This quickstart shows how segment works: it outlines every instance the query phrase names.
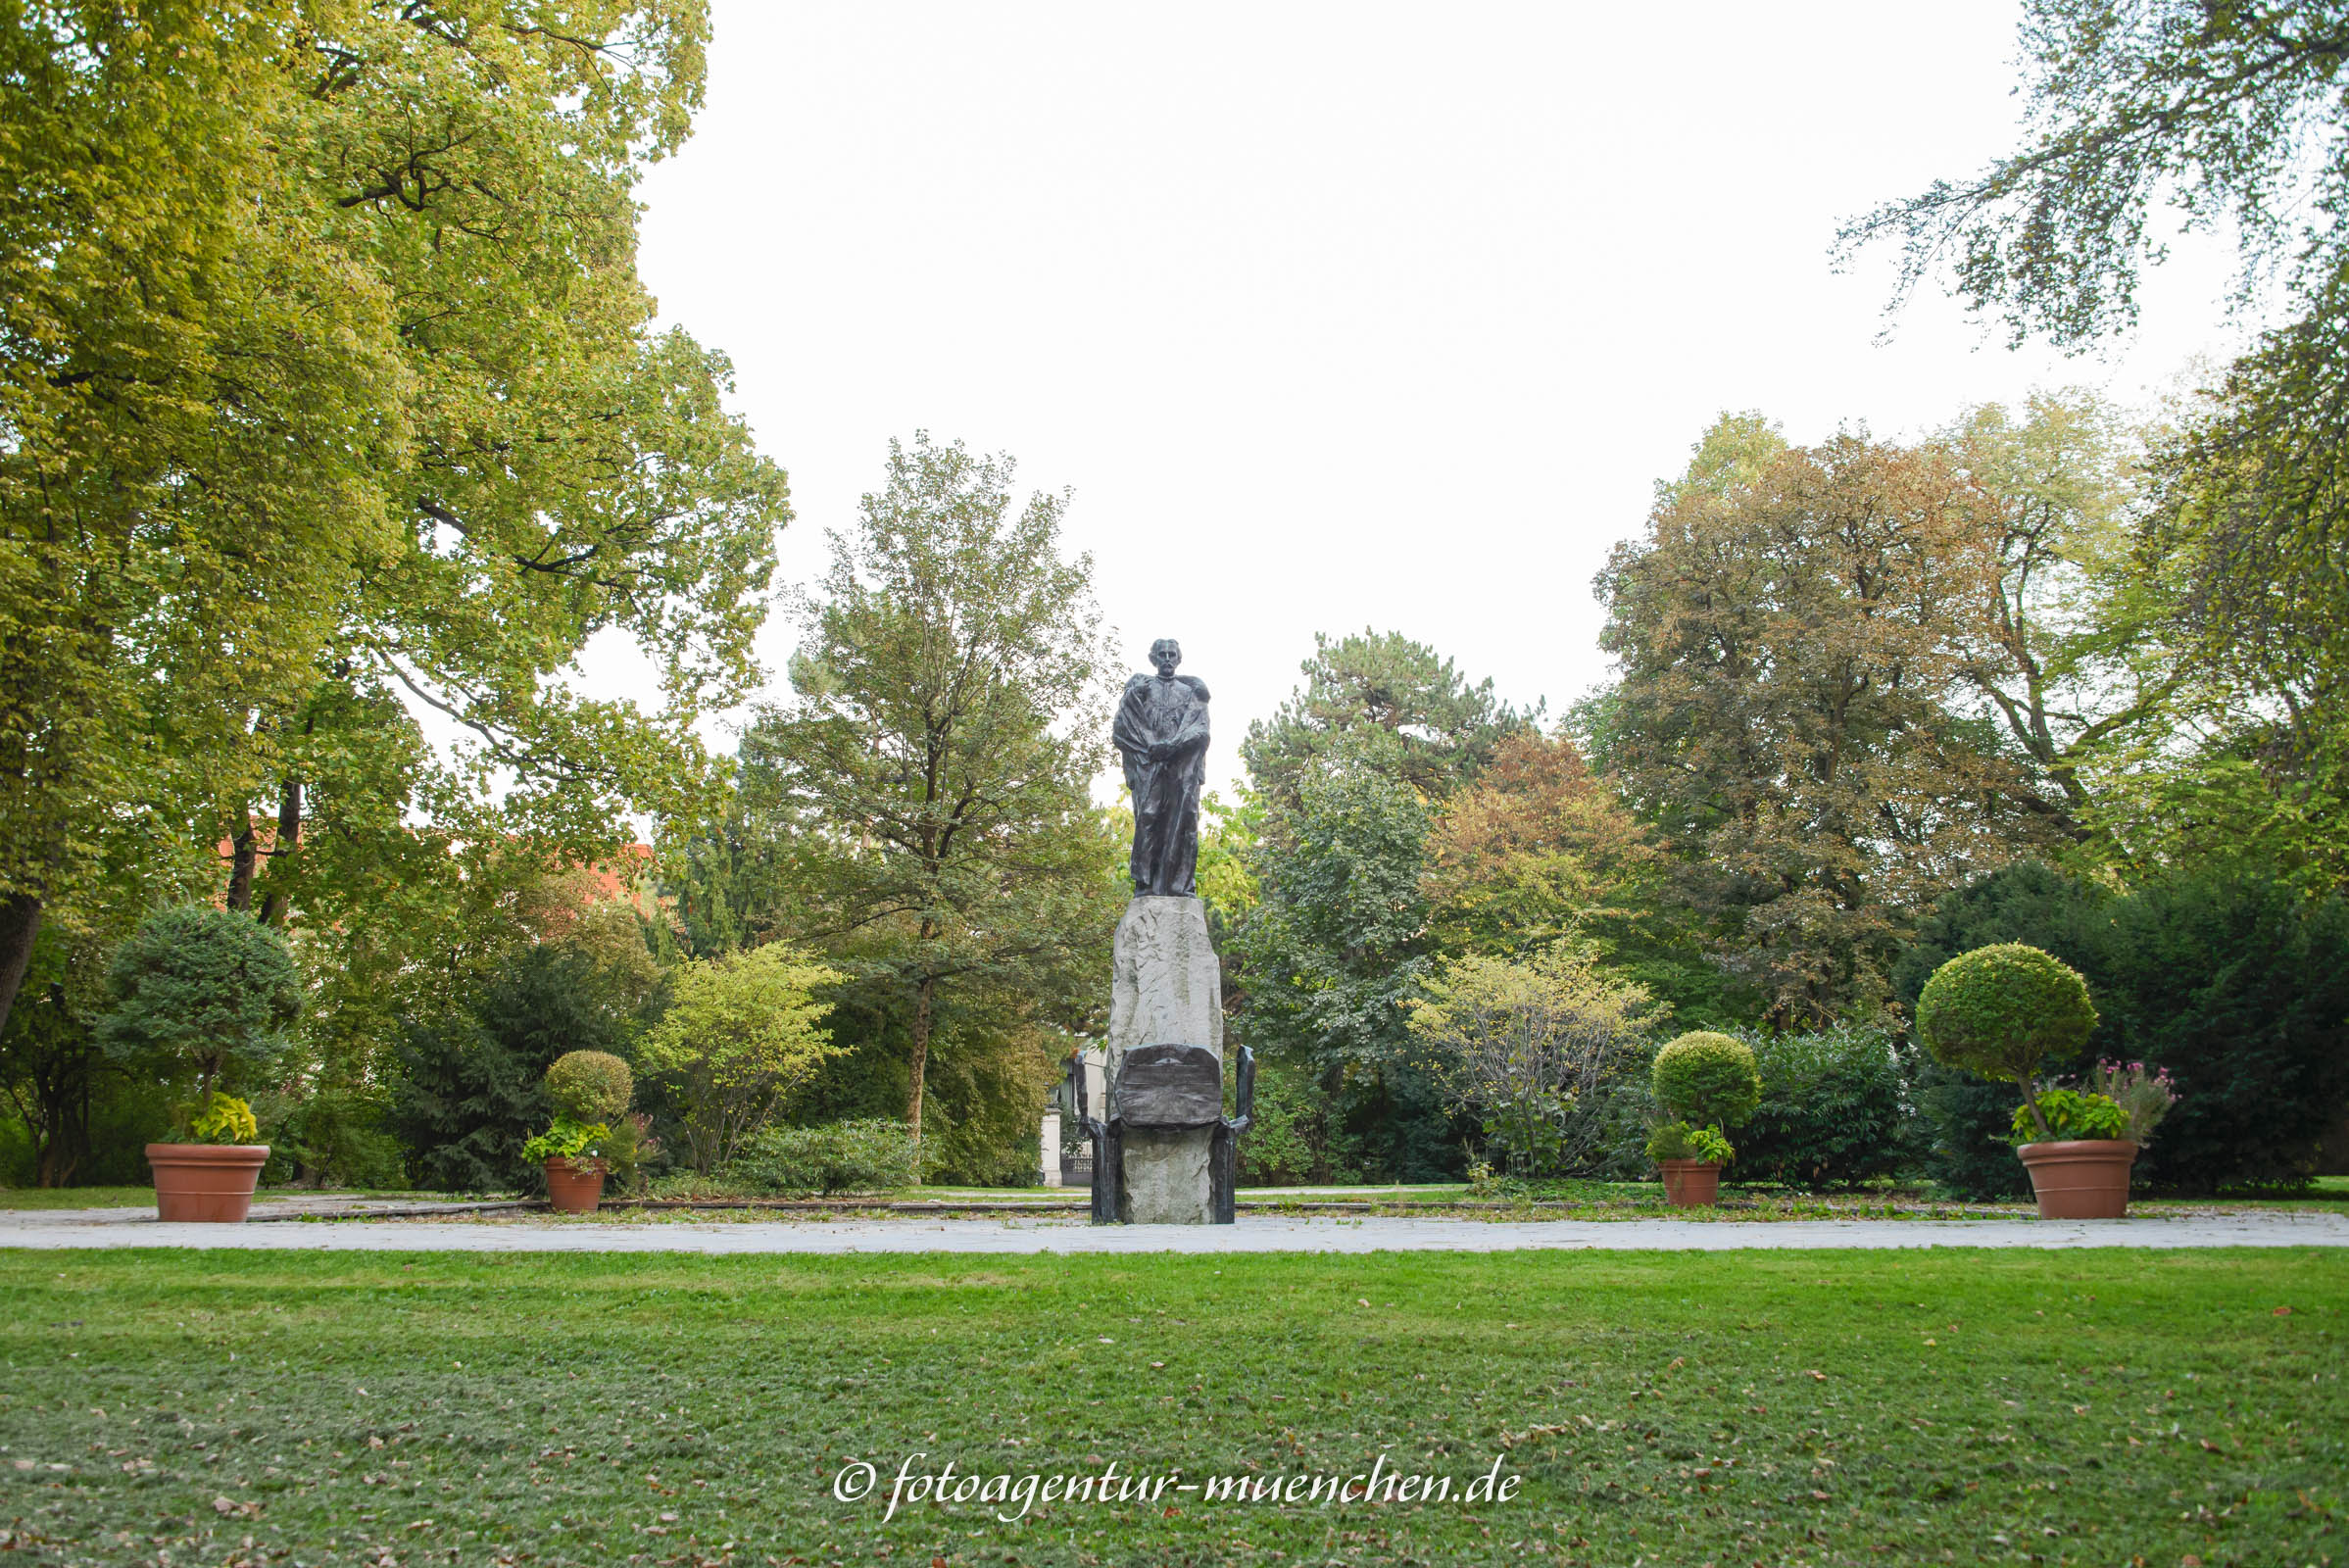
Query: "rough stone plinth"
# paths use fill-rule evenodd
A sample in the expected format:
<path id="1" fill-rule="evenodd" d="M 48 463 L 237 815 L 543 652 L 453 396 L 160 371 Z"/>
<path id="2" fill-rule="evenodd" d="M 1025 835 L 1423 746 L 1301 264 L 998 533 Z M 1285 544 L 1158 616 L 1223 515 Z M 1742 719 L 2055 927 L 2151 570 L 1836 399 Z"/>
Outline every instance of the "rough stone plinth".
<path id="1" fill-rule="evenodd" d="M 1150 1045 L 1202 1045 L 1222 1059 L 1223 1034 L 1219 966 L 1209 938 L 1203 903 L 1196 898 L 1154 896 L 1134 898 L 1119 924 L 1114 939 L 1112 1008 L 1107 1041 L 1107 1080 L 1116 1084 L 1126 1052 Z M 1122 1162 L 1126 1219 L 1134 1223 L 1207 1224 L 1212 1217 L 1209 1158 L 1214 1132 L 1210 1127 L 1166 1131 L 1131 1127 L 1125 1132 Z M 1110 1115 L 1123 1115 L 1123 1108 L 1111 1102 Z"/>
<path id="2" fill-rule="evenodd" d="M 1210 1157 L 1213 1134 L 1211 1129 L 1127 1130 L 1123 1143 L 1123 1183 L 1126 1222 L 1137 1224 L 1201 1225 L 1212 1222 Z"/>

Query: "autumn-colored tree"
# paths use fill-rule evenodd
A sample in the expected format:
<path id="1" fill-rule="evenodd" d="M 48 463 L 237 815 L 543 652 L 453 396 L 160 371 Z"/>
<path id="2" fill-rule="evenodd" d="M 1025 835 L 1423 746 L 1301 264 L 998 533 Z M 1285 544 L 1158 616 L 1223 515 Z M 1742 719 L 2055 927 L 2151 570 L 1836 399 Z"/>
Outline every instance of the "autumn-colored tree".
<path id="1" fill-rule="evenodd" d="M 1723 417 L 1700 444 L 1686 477 L 1661 488 L 1645 538 L 1618 547 L 1597 585 L 1611 612 L 1602 643 L 1620 662 L 1607 756 L 1633 806 L 1659 826 L 1688 898 L 1713 924 L 1722 960 L 1761 984 L 1776 1021 L 1805 1023 L 1881 1003 L 1893 943 L 1907 912 L 1975 870 L 2002 863 L 2038 831 L 2014 802 L 2022 770 L 1994 730 L 1969 717 L 1959 612 L 1992 593 L 1997 561 L 1971 512 L 1964 477 L 1941 450 L 1904 449 L 1846 434 L 1814 449 L 1787 448 L 1758 416 Z"/>
<path id="2" fill-rule="evenodd" d="M 1477 780 L 1447 801 L 1428 833 L 1422 884 L 1439 943 L 1445 952 L 1512 956 L 1565 942 L 1620 937 L 1658 879 L 1662 861 L 1643 827 L 1589 767 L 1573 741 L 1527 728 L 1502 738 Z"/>

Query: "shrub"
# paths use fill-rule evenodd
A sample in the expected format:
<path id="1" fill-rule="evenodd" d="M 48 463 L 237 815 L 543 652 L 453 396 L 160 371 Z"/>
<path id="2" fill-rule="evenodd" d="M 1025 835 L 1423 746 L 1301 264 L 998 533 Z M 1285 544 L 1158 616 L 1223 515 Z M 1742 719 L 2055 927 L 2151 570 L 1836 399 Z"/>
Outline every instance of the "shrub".
<path id="1" fill-rule="evenodd" d="M 405 1152 L 383 1125 L 386 1106 L 380 1088 L 318 1087 L 303 1094 L 274 1096 L 257 1112 L 269 1128 L 273 1152 L 263 1179 L 271 1184 L 394 1189 L 406 1186 Z"/>
<path id="2" fill-rule="evenodd" d="M 559 1113 L 583 1123 L 612 1123 L 629 1109 L 634 1090 L 633 1076 L 625 1060 L 605 1051 L 582 1050 L 569 1052 L 557 1058 L 548 1068 L 545 1078 L 549 1096 Z"/>
<path id="3" fill-rule="evenodd" d="M 1669 1159 L 1707 1160 L 1726 1164 L 1736 1157 L 1736 1151 L 1716 1126 L 1692 1127 L 1686 1122 L 1676 1120 L 1663 1123 L 1652 1130 L 1645 1145 L 1648 1157 L 1659 1162 Z"/>
<path id="4" fill-rule="evenodd" d="M 255 1076 L 285 1048 L 285 1032 L 301 1012 L 301 977 L 281 934 L 242 912 L 202 906 L 183 906 L 149 916 L 119 949 L 108 971 L 114 1005 L 95 1025 L 100 1046 L 120 1058 L 161 1058 L 170 1077 L 194 1079 L 194 1099 L 174 1112 L 183 1131 L 192 1115 L 207 1107 L 220 1081 L 232 1071 Z"/>
<path id="5" fill-rule="evenodd" d="M 1750 1037 L 1762 1084 L 1761 1104 L 1739 1133 L 1738 1168 L 1743 1181 L 1767 1180 L 1813 1188 L 1856 1183 L 1898 1170 L 1911 1153 L 1905 1143 L 1910 1098 L 1908 1065 L 1895 1036 L 1884 1029 L 1860 1025 L 1840 1025 L 1815 1033 Z"/>
<path id="6" fill-rule="evenodd" d="M 250 1104 L 241 1099 L 213 1090 L 191 1110 L 187 1127 L 192 1141 L 201 1144 L 228 1146 L 251 1146 L 259 1140 L 259 1127 Z"/>
<path id="7" fill-rule="evenodd" d="M 2018 942 L 1979 948 L 1942 963 L 1923 988 L 1917 1004 L 1916 1024 L 1920 1038 L 1938 1060 L 1993 1081 L 2021 1084 L 2029 1097 L 2042 1063 L 2076 1054 L 2096 1028 L 2097 1015 L 2080 973 L 2043 951 Z"/>
<path id="8" fill-rule="evenodd" d="M 644 1191 L 648 1169 L 662 1152 L 661 1141 L 651 1133 L 651 1117 L 644 1113 L 623 1113 L 611 1123 L 602 1151 L 616 1190 L 633 1193 Z"/>
<path id="9" fill-rule="evenodd" d="M 2117 1103 L 2127 1118 L 2127 1138 L 2142 1147 L 2149 1143 L 2153 1133 L 2179 1098 L 2166 1069 L 2148 1070 L 2142 1062 L 2119 1063 L 2101 1059 L 2088 1075 L 2088 1090 Z"/>
<path id="10" fill-rule="evenodd" d="M 466 1005 L 413 1024 L 399 1048 L 399 1081 L 388 1119 L 415 1155 L 417 1176 L 425 1186 L 452 1192 L 542 1187 L 544 1173 L 522 1156 L 522 1144 L 552 1119 L 555 1110 L 543 1079 L 554 1060 L 572 1049 L 605 1050 L 616 1041 L 617 1026 L 611 1012 L 594 998 L 591 960 L 563 946 L 539 946 L 522 951 L 501 968 Z"/>
<path id="11" fill-rule="evenodd" d="M 1427 985 L 1429 996 L 1413 1004 L 1409 1028 L 1424 1047 L 1449 1107 L 1478 1114 L 1490 1145 L 1504 1152 L 1510 1173 L 1523 1178 L 1588 1170 L 1602 1153 L 1605 1119 L 1598 1113 L 1611 1089 L 1637 1068 L 1646 1031 L 1647 995 L 1598 973 L 1588 959 L 1569 950 L 1557 949 L 1524 962 L 1475 954 L 1448 961 Z"/>
<path id="12" fill-rule="evenodd" d="M 2012 1114 L 2010 1140 L 2018 1145 L 2046 1141 L 2091 1140 L 2120 1140 L 2126 1135 L 2129 1125 L 2128 1113 L 2106 1096 L 2058 1088 L 2043 1092 Z"/>
<path id="13" fill-rule="evenodd" d="M 811 992 L 845 978 L 779 943 L 723 957 L 686 962 L 674 975 L 669 1008 L 641 1044 L 639 1060 L 673 1092 L 683 1110 L 683 1129 L 692 1164 L 702 1175 L 729 1162 L 795 1092 L 807 1085 L 822 1062 L 843 1053 L 818 1024 L 830 1008 Z"/>
<path id="14" fill-rule="evenodd" d="M 1362 1179 L 1358 1168 L 1348 1161 L 1353 1150 L 1335 1123 L 1331 1097 L 1325 1093 L 1312 1067 L 1284 1055 L 1258 1056 L 1252 1125 L 1240 1139 L 1237 1150 L 1238 1181 L 1243 1185 L 1255 1186 L 1346 1184 Z M 1073 1135 L 1064 1123 L 1064 1139 Z"/>
<path id="15" fill-rule="evenodd" d="M 557 1159 L 602 1158 L 605 1152 L 603 1146 L 610 1136 L 610 1129 L 601 1123 L 584 1124 L 566 1115 L 558 1115 L 549 1130 L 526 1141 L 520 1151 L 522 1158 L 535 1162 Z"/>
<path id="16" fill-rule="evenodd" d="M 1659 1050 L 1650 1073 L 1656 1100 L 1674 1118 L 1700 1125 L 1707 1124 L 1726 1129 L 1740 1125 L 1752 1116 L 1761 1100 L 1761 1082 L 1754 1053 L 1744 1042 L 1724 1034 L 1700 1030 L 1678 1037 Z"/>
<path id="17" fill-rule="evenodd" d="M 823 1194 L 897 1190 L 918 1182 L 918 1152 L 904 1122 L 875 1118 L 807 1128 L 770 1126 L 759 1133 L 726 1172 L 752 1190 L 777 1194 Z"/>

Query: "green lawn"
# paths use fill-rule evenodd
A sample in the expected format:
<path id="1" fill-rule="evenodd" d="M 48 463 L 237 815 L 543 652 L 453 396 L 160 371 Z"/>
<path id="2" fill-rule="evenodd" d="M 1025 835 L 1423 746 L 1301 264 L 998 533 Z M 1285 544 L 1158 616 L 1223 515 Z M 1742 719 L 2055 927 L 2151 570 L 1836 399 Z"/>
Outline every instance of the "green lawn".
<path id="1" fill-rule="evenodd" d="M 140 1206 L 152 1208 L 156 1201 L 153 1186 L 126 1187 L 0 1188 L 0 1209 L 60 1209 Z"/>
<path id="2" fill-rule="evenodd" d="M 258 1564 L 930 1562 L 968 1563 L 1900 1563 L 1921 1561 L 2276 1565 L 2349 1560 L 2349 1395 L 2342 1387 L 2349 1253 L 2307 1251 L 2030 1253 L 1954 1251 L 852 1258 L 180 1252 L 0 1252 L 0 1524 L 24 1562 Z M 989 1507 L 835 1501 L 832 1478 L 858 1459 L 890 1478 L 911 1451 L 964 1475 L 1185 1472 L 1151 1502 L 1056 1502 L 1006 1525 Z M 1214 1503 L 1171 1488 L 1216 1476 L 1362 1475 L 1380 1452 L 1411 1474 L 1519 1478 L 1508 1501 Z"/>

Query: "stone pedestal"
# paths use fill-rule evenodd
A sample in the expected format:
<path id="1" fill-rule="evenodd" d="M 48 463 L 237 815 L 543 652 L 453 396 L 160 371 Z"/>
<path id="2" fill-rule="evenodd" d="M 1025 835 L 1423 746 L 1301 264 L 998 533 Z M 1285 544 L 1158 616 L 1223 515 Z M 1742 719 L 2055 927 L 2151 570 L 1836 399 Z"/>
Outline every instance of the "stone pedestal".
<path id="1" fill-rule="evenodd" d="M 1219 966 L 1209 939 L 1203 903 L 1196 898 L 1152 896 L 1133 899 L 1115 933 L 1106 1078 L 1116 1086 L 1127 1053 L 1148 1046 L 1177 1045 L 1204 1047 L 1221 1062 L 1224 1041 Z M 1132 1223 L 1205 1224 L 1213 1220 L 1210 1160 L 1216 1132 L 1213 1127 L 1158 1128 L 1129 1125 L 1122 1138 L 1122 1213 Z M 1111 1088 L 1110 1117 L 1124 1115 Z"/>

